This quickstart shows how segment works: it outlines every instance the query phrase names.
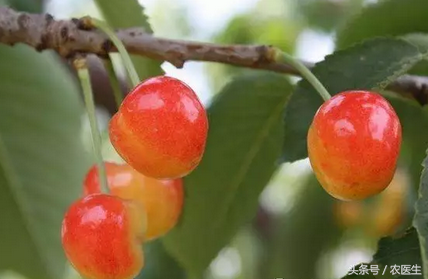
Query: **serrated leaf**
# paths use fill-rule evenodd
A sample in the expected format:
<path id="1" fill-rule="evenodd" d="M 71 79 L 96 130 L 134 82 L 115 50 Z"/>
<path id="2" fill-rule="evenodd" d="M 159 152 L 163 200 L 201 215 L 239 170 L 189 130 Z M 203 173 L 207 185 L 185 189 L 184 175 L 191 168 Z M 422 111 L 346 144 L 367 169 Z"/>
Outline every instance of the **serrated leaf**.
<path id="1" fill-rule="evenodd" d="M 378 250 L 373 257 L 373 264 L 381 264 L 385 266 L 390 267 L 393 265 L 417 265 L 421 266 L 421 256 L 420 252 L 419 243 L 416 230 L 413 228 L 409 228 L 404 235 L 397 238 L 391 237 L 386 237 L 381 239 L 378 244 Z"/>
<path id="2" fill-rule="evenodd" d="M 414 45 L 418 48 L 420 52 L 428 52 L 428 35 L 423 33 L 410 33 L 400 37 L 402 38 Z M 428 60 L 424 59 L 415 65 L 408 73 L 409 74 L 416 75 L 420 75 L 424 76 L 428 74 Z"/>
<path id="3" fill-rule="evenodd" d="M 428 278 L 428 244 L 427 240 L 428 236 L 428 183 L 428 155 L 423 162 L 423 169 L 420 181 L 419 192 L 419 197 L 416 203 L 415 208 L 415 214 L 414 218 L 413 223 L 418 233 L 420 244 L 421 253 L 423 262 L 423 267 L 425 275 L 424 278 Z"/>
<path id="4" fill-rule="evenodd" d="M 144 8 L 139 4 L 137 0 L 94 0 L 97 6 L 110 26 L 116 28 L 143 27 L 147 33 L 153 33 L 152 29 L 144 12 Z M 135 55 L 131 55 L 132 61 L 141 80 L 153 76 L 162 74 L 163 72 L 161 68 L 161 62 Z"/>
<path id="5" fill-rule="evenodd" d="M 369 38 L 383 36 L 394 36 L 403 35 L 409 33 L 424 32 L 428 32 L 428 26 L 426 23 L 426 12 L 428 9 L 428 1 L 424 0 L 385 0 L 368 6 L 358 15 L 348 22 L 338 34 L 337 41 L 338 48 L 342 49 L 351 45 Z"/>
<path id="6" fill-rule="evenodd" d="M 186 195 L 183 215 L 178 225 L 164 240 L 165 245 L 174 257 L 179 261 L 190 275 L 196 278 L 200 276 L 219 251 L 227 244 L 241 226 L 250 220 L 255 213 L 257 208 L 259 195 L 277 168 L 281 151 L 283 110 L 292 88 L 285 77 L 275 74 L 258 73 L 237 78 L 226 86 L 216 97 L 208 111 L 210 127 L 206 150 L 202 161 L 198 168 L 185 179 Z"/>
<path id="7" fill-rule="evenodd" d="M 367 273 L 369 274 L 361 275 L 363 263 L 353 268 L 350 275 L 343 277 L 345 279 L 361 278 L 367 279 L 376 278 L 403 278 L 420 279 L 422 278 L 421 261 L 421 255 L 419 247 L 419 242 L 416 230 L 413 228 L 409 228 L 405 234 L 399 237 L 383 237 L 378 243 L 378 250 L 374 255 L 371 263 L 365 264 L 365 269 L 369 269 L 374 265 L 379 268 L 378 274 L 374 274 L 372 270 Z M 359 273 L 358 275 L 354 273 Z"/>
<path id="8" fill-rule="evenodd" d="M 402 38 L 416 46 L 417 46 L 420 52 L 428 52 L 428 36 L 427 34 L 419 33 L 412 33 L 410 34 L 409 34 L 402 36 Z"/>
<path id="9" fill-rule="evenodd" d="M 401 39 L 385 38 L 379 38 L 370 40 L 345 50 L 336 52 L 331 55 L 327 56 L 325 60 L 319 63 L 314 67 L 313 72 L 330 93 L 333 95 L 345 90 L 358 89 L 370 89 L 379 90 L 383 89 L 391 82 L 401 75 L 405 73 L 424 57 L 419 51 L 417 47 Z M 284 152 L 283 160 L 289 162 L 305 158 L 307 154 L 306 138 L 308 129 L 315 113 L 323 101 L 310 84 L 306 81 L 302 80 L 295 91 L 290 98 L 285 113 L 285 129 Z"/>
<path id="10" fill-rule="evenodd" d="M 85 169 L 88 165 L 87 157 L 79 137 L 82 111 L 78 88 L 67 70 L 48 53 L 40 54 L 24 46 L 14 47 L 0 46 L 1 63 L 0 68 L 0 202 L 0 243 L 1 248 L 0 259 L 0 270 L 13 270 L 22 274 L 31 279 L 61 278 L 65 268 L 65 259 L 60 240 L 60 231 L 63 214 L 72 201 L 79 195 L 81 184 Z"/>

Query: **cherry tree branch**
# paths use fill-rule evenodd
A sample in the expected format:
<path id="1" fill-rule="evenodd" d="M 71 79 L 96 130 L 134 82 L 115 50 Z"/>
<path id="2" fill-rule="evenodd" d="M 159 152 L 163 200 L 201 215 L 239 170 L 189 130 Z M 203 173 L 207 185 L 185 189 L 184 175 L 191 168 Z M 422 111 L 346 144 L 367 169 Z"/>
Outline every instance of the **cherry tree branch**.
<path id="1" fill-rule="evenodd" d="M 61 57 L 70 58 L 78 54 L 95 54 L 101 57 L 106 57 L 108 53 L 117 51 L 112 43 L 103 33 L 92 26 L 89 18 L 66 20 L 55 20 L 50 14 L 33 14 L 17 12 L 7 7 L 0 7 L 0 43 L 10 45 L 21 43 L 28 45 L 39 51 L 50 49 L 55 50 Z M 117 35 L 130 53 L 169 62 L 178 68 L 182 68 L 186 61 L 199 61 L 214 62 L 249 68 L 261 69 L 298 76 L 299 72 L 290 65 L 275 61 L 274 48 L 266 45 L 226 45 L 160 38 L 146 32 L 141 28 L 117 29 Z M 406 95 L 412 95 L 420 104 L 426 104 L 428 100 L 428 77 L 424 77 L 405 75 L 393 82 L 387 89 Z M 303 62 L 308 68 L 312 68 L 314 64 L 307 62 Z"/>

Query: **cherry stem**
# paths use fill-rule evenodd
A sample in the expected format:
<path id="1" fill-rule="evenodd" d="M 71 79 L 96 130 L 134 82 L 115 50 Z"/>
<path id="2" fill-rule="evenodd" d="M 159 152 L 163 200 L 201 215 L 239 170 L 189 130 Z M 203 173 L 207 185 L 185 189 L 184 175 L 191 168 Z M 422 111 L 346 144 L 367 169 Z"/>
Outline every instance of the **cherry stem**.
<path id="1" fill-rule="evenodd" d="M 120 84 L 120 82 L 117 76 L 111 59 L 104 59 L 103 61 L 109 78 L 116 104 L 117 104 L 117 108 L 119 108 L 123 100 L 123 93 Z"/>
<path id="2" fill-rule="evenodd" d="M 98 172 L 101 188 L 105 194 L 109 192 L 107 183 L 107 179 L 105 167 L 101 151 L 101 137 L 95 112 L 95 106 L 90 78 L 88 67 L 87 69 L 86 59 L 82 58 L 76 58 L 73 62 L 73 64 L 78 73 L 78 76 L 81 84 L 84 97 L 85 104 L 90 124 L 92 140 L 94 154 L 97 164 L 98 168 Z"/>
<path id="3" fill-rule="evenodd" d="M 295 68 L 316 90 L 322 98 L 326 101 L 331 98 L 330 94 L 327 90 L 311 71 L 302 63 L 301 62 L 290 55 L 284 52 L 279 49 L 274 49 L 274 57 L 275 61 L 282 62 L 289 64 Z"/>
<path id="4" fill-rule="evenodd" d="M 140 79 L 134 66 L 131 59 L 129 54 L 121 40 L 119 39 L 113 29 L 105 22 L 97 19 L 91 18 L 91 24 L 101 30 L 106 34 L 117 49 L 121 57 L 126 70 L 128 75 L 128 77 L 131 82 L 133 87 L 134 87 L 140 83 Z"/>

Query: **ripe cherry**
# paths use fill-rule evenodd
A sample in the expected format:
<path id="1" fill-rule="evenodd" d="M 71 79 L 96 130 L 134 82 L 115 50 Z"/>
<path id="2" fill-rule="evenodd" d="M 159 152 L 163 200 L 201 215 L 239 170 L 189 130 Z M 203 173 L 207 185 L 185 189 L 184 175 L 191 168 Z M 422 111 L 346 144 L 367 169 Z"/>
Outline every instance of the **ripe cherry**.
<path id="1" fill-rule="evenodd" d="M 208 127 L 208 121 L 206 111 L 193 90 L 180 80 L 165 76 L 157 76 L 144 81 L 135 87 L 125 98 L 118 111 L 111 120 L 109 127 L 109 133 L 112 144 L 120 156 L 135 169 L 147 176 L 160 179 L 167 178 L 171 179 L 185 176 L 195 169 L 201 160 L 205 149 Z"/>
<path id="2" fill-rule="evenodd" d="M 346 91 L 334 96 L 323 104 L 316 113 L 309 129 L 307 145 L 310 162 L 317 178 L 325 190 L 336 198 L 344 200 L 354 200 L 363 199 L 381 192 L 388 186 L 394 175 L 401 145 L 402 135 L 402 129 L 399 119 L 391 105 L 380 95 L 374 92 L 362 91 Z"/>
<path id="3" fill-rule="evenodd" d="M 120 164 L 109 162 L 105 162 L 108 184 L 110 190 L 110 194 L 117 196 L 123 199 L 129 199 L 139 202 L 144 208 L 147 215 L 147 224 L 146 241 L 151 240 L 159 237 L 165 234 L 175 226 L 182 212 L 183 200 L 183 186 L 182 179 L 166 180 L 159 180 L 145 176 L 132 168 L 126 164 Z M 86 195 L 101 192 L 97 166 L 95 164 L 87 174 L 84 183 L 84 194 Z"/>
<path id="4" fill-rule="evenodd" d="M 138 275 L 144 264 L 144 258 L 141 246 L 146 228 L 144 212 L 137 203 L 123 200 L 117 197 L 104 194 L 95 194 L 84 197 L 72 204 L 66 213 L 62 225 L 62 242 L 65 253 L 70 262 L 83 277 L 90 279 L 131 279 Z"/>

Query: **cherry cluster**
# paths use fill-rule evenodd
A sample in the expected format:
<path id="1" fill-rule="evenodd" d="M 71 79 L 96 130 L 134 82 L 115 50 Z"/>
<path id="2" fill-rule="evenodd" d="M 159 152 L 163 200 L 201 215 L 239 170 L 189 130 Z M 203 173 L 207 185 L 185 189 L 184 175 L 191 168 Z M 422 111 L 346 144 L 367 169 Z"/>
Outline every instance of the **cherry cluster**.
<path id="1" fill-rule="evenodd" d="M 109 193 L 103 193 L 98 167 L 93 165 L 84 179 L 83 197 L 71 205 L 64 218 L 62 228 L 62 241 L 66 255 L 75 268 L 87 279 L 133 279 L 144 266 L 144 255 L 140 245 L 163 236 L 176 226 L 182 211 L 184 195 L 182 178 L 192 172 L 200 163 L 205 149 L 208 130 L 208 119 L 206 111 L 193 90 L 181 81 L 171 77 L 159 76 L 143 81 L 128 94 L 111 120 L 109 126 L 110 142 L 126 163 L 105 162 Z M 326 100 L 315 114 L 307 135 L 307 146 L 310 163 L 319 182 L 330 195 L 341 200 L 359 200 L 378 194 L 388 186 L 394 177 L 402 140 L 402 129 L 398 116 L 387 100 L 376 92 L 364 91 L 344 91 Z"/>
<path id="2" fill-rule="evenodd" d="M 182 178 L 194 170 L 201 161 L 205 148 L 208 129 L 208 120 L 206 112 L 194 91 L 180 80 L 165 76 L 151 78 L 140 83 L 127 95 L 121 104 L 118 111 L 112 118 L 109 125 L 109 137 L 113 146 L 126 163 L 104 162 L 109 193 L 103 193 L 98 169 L 95 164 L 86 175 L 83 185 L 83 196 L 71 205 L 65 215 L 62 226 L 62 242 L 66 256 L 77 271 L 87 279 L 131 279 L 138 275 L 144 265 L 144 254 L 140 244 L 159 238 L 171 230 L 177 223 L 182 211 L 184 194 Z"/>

